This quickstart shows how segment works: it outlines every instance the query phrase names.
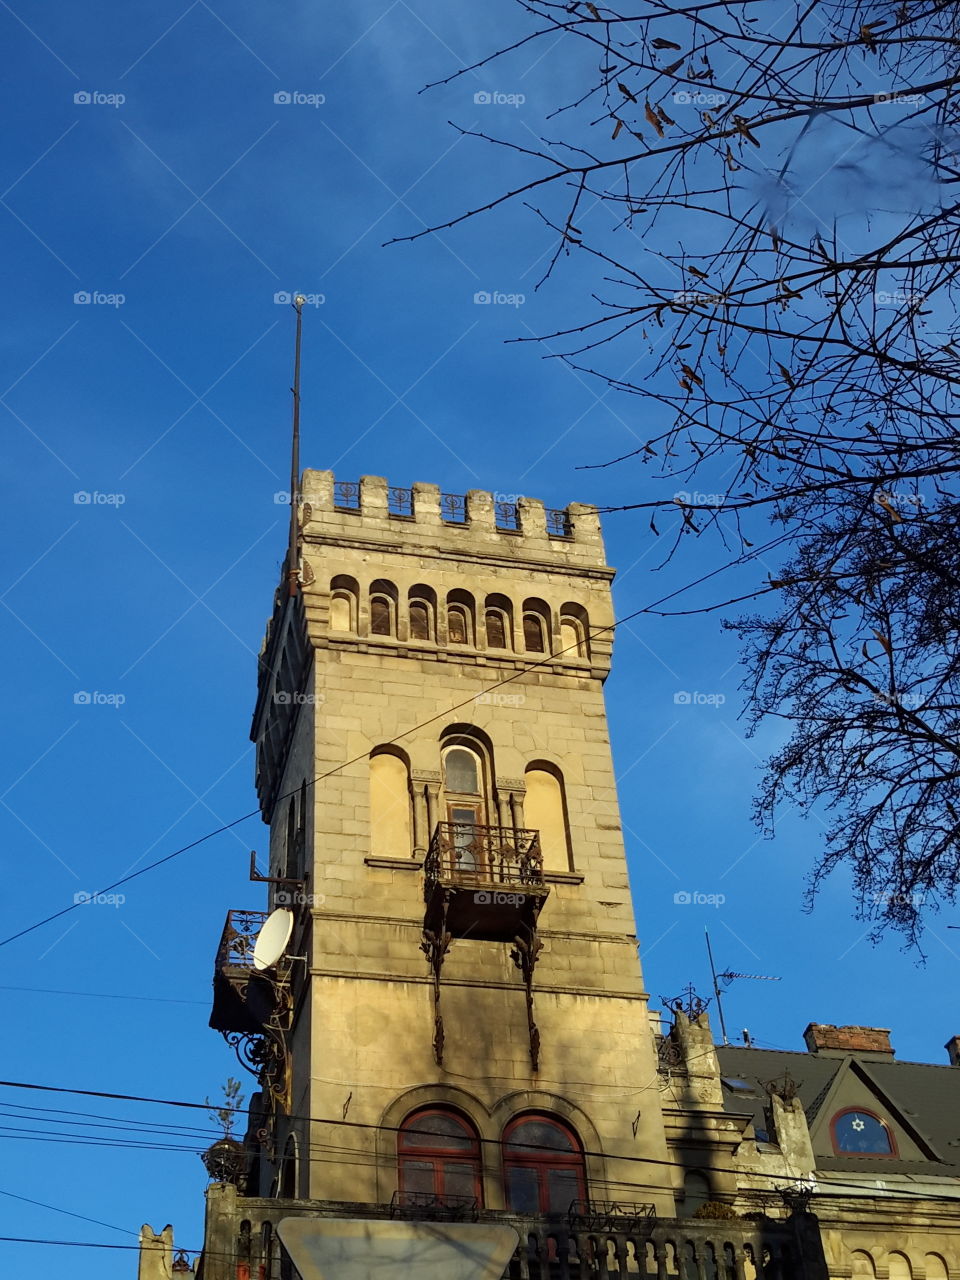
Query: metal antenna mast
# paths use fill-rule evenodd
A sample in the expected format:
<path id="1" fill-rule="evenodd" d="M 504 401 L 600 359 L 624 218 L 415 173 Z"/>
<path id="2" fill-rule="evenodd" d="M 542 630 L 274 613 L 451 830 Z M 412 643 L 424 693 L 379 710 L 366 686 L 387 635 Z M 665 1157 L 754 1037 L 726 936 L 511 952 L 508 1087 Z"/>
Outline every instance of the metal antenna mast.
<path id="1" fill-rule="evenodd" d="M 723 1045 L 729 1044 L 724 1017 L 720 982 L 724 984 L 723 991 L 736 979 L 749 979 L 754 980 L 777 981 L 781 980 L 780 976 L 761 975 L 738 972 L 727 970 L 720 974 L 716 972 L 713 958 L 709 932 L 705 930 L 706 943 L 714 991 L 716 999 Z"/>
<path id="2" fill-rule="evenodd" d="M 287 567 L 288 588 L 290 596 L 296 595 L 299 583 L 298 518 L 300 475 L 300 383 L 302 328 L 302 308 L 306 300 L 302 295 L 296 294 L 292 301 L 296 316 L 295 359 L 292 391 L 293 403 L 290 497 L 290 528 Z"/>

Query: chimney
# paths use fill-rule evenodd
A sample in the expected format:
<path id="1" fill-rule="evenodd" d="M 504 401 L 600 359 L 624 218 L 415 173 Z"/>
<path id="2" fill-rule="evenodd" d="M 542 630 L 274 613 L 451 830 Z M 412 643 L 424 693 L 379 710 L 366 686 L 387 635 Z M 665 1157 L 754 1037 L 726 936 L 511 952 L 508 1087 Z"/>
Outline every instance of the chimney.
<path id="1" fill-rule="evenodd" d="M 955 1035 L 945 1044 L 951 1066 L 960 1066 L 960 1035 Z"/>
<path id="2" fill-rule="evenodd" d="M 889 1029 L 858 1026 L 838 1026 L 810 1023 L 804 1031 L 804 1038 L 809 1052 L 872 1054 L 893 1057 L 894 1051 L 890 1044 Z M 959 1047 L 960 1038 L 955 1038 Z"/>

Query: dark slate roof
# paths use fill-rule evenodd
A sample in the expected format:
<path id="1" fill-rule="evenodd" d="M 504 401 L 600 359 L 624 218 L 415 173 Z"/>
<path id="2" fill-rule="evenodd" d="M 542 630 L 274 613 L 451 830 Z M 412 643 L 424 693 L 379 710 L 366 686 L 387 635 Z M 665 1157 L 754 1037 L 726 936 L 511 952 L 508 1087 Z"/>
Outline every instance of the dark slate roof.
<path id="1" fill-rule="evenodd" d="M 869 1054 L 830 1055 L 718 1045 L 717 1052 L 722 1077 L 750 1082 L 754 1087 L 750 1093 L 724 1086 L 724 1108 L 731 1113 L 751 1113 L 756 1128 L 765 1129 L 764 1106 L 768 1097 L 763 1085 L 788 1073 L 798 1085 L 798 1093 L 809 1123 L 814 1121 L 834 1080 L 851 1059 L 888 1103 L 892 1118 L 916 1135 L 920 1146 L 931 1147 L 938 1157 L 923 1161 L 855 1156 L 817 1157 L 820 1170 L 882 1174 L 899 1172 L 933 1176 L 960 1177 L 960 1068 L 946 1065 L 905 1062 Z"/>

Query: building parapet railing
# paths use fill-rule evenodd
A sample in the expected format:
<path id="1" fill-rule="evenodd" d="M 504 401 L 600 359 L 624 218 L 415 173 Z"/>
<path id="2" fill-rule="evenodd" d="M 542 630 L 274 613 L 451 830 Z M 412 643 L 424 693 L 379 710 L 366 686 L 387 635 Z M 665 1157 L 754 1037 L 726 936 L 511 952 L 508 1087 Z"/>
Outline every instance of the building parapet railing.
<path id="1" fill-rule="evenodd" d="M 717 1220 L 639 1218 L 628 1228 L 605 1226 L 594 1230 L 571 1226 L 565 1216 L 529 1216 L 479 1209 L 475 1221 L 513 1225 L 521 1241 L 501 1280 L 802 1280 L 828 1280 L 817 1217 L 810 1213 L 795 1213 L 788 1217 Z M 388 1219 L 396 1216 L 395 1199 L 384 1204 L 234 1198 L 232 1188 L 222 1188 L 225 1194 L 208 1219 L 218 1250 L 203 1262 L 203 1280 L 235 1280 L 237 1264 L 249 1265 L 254 1276 L 258 1265 L 265 1280 L 284 1280 L 293 1274 L 276 1237 L 276 1223 L 289 1217 Z"/>
<path id="2" fill-rule="evenodd" d="M 543 864 L 538 831 L 476 824 L 443 822 L 438 824 L 430 843 L 424 865 L 424 870 L 427 882 L 450 882 L 469 886 L 544 885 Z"/>

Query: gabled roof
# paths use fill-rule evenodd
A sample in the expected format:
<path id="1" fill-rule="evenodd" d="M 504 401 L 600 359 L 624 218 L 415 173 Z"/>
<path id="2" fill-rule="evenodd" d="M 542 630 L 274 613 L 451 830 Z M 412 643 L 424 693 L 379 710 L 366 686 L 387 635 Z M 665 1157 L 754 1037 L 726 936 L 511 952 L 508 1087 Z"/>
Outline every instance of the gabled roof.
<path id="1" fill-rule="evenodd" d="M 737 1113 L 752 1112 L 756 1128 L 765 1129 L 764 1107 L 768 1099 L 763 1085 L 788 1073 L 794 1081 L 814 1140 L 818 1169 L 872 1174 L 910 1173 L 928 1176 L 960 1177 L 960 1067 L 906 1062 L 854 1054 L 840 1056 L 717 1045 L 721 1076 L 748 1081 L 758 1086 L 749 1095 L 738 1089 L 723 1088 L 725 1109 Z M 907 1136 L 915 1153 L 910 1159 L 831 1154 L 829 1143 L 815 1141 L 818 1131 L 823 1137 L 840 1094 L 846 1092 L 848 1102 L 859 1081 L 865 1107 L 873 1096 L 873 1108 L 888 1117 L 894 1128 Z"/>

